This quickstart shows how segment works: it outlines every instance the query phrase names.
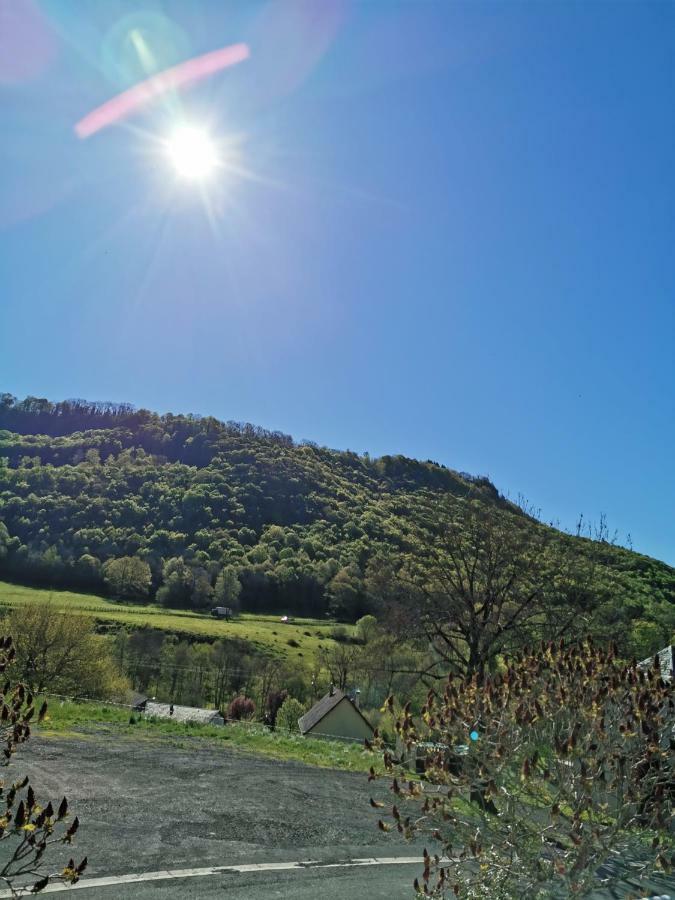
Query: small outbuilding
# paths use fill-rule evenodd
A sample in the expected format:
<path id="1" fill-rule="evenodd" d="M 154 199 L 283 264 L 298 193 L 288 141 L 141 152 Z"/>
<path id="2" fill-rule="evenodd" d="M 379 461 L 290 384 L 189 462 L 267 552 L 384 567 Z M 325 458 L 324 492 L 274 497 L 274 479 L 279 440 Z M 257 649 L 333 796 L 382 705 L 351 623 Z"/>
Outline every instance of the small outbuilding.
<path id="1" fill-rule="evenodd" d="M 230 620 L 233 616 L 233 610 L 229 607 L 219 606 L 211 609 L 211 615 L 217 618 Z"/>
<path id="2" fill-rule="evenodd" d="M 670 645 L 659 651 L 654 655 L 638 663 L 639 668 L 644 669 L 648 669 L 653 665 L 655 656 L 658 657 L 662 678 L 666 681 L 672 681 L 675 677 L 675 646 Z"/>
<path id="3" fill-rule="evenodd" d="M 224 719 L 217 710 L 195 708 L 151 701 L 147 701 L 144 710 L 146 716 L 170 719 L 178 722 L 211 725 L 224 725 Z"/>
<path id="4" fill-rule="evenodd" d="M 331 686 L 331 690 L 297 721 L 302 735 L 360 741 L 373 736 L 374 729 L 360 711 L 356 702 L 343 692 Z"/>

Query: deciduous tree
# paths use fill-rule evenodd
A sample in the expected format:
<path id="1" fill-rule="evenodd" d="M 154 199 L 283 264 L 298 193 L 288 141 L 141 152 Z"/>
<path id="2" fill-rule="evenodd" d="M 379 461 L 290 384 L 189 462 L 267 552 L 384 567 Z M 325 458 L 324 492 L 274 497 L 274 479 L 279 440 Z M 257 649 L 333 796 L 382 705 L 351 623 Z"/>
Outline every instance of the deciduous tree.
<path id="1" fill-rule="evenodd" d="M 333 684 L 342 691 L 346 690 L 352 676 L 359 662 L 359 648 L 339 643 L 329 648 L 323 648 L 318 655 L 322 665 L 327 671 Z"/>
<path id="2" fill-rule="evenodd" d="M 151 583 L 151 571 L 148 563 L 134 556 L 126 556 L 115 559 L 108 560 L 103 567 L 104 580 L 110 591 L 114 596 L 129 599 L 143 599 L 147 596 Z"/>
<path id="3" fill-rule="evenodd" d="M 213 599 L 216 604 L 228 607 L 236 611 L 239 607 L 239 598 L 241 591 L 241 585 L 235 569 L 231 566 L 226 566 L 218 574 L 215 585 Z"/>
<path id="4" fill-rule="evenodd" d="M 399 628 L 428 640 L 442 667 L 459 673 L 480 674 L 494 665 L 499 654 L 527 645 L 543 636 L 552 637 L 584 627 L 601 587 L 594 581 L 592 563 L 551 529 L 501 508 L 472 500 L 434 500 L 425 511 L 423 527 L 414 533 L 413 548 L 399 565 L 384 565 L 369 570 L 369 589 L 388 601 Z"/>
<path id="5" fill-rule="evenodd" d="M 75 696 L 109 698 L 125 695 L 127 683 L 117 670 L 102 638 L 95 634 L 93 619 L 58 609 L 53 602 L 33 602 L 12 610 L 5 623 L 5 628 L 14 635 L 15 654 L 12 661 L 11 673 L 36 693 L 48 691 Z"/>
<path id="6" fill-rule="evenodd" d="M 278 712 L 276 720 L 277 727 L 283 731 L 295 732 L 299 732 L 298 720 L 303 716 L 305 709 L 299 701 L 293 697 L 287 697 Z"/>

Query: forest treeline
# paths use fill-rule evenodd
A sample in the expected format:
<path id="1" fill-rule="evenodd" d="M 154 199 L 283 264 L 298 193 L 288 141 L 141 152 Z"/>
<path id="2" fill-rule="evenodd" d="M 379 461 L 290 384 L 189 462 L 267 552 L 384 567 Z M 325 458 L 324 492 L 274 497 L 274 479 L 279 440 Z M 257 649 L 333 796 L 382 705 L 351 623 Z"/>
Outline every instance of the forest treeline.
<path id="1" fill-rule="evenodd" d="M 399 456 L 372 457 L 318 446 L 250 425 L 194 416 L 160 415 L 125 404 L 50 401 L 32 396 L 20 401 L 8 393 L 0 395 L 0 576 L 29 583 L 89 590 L 140 601 L 152 599 L 171 607 L 206 609 L 218 602 L 247 610 L 333 616 L 350 622 L 387 602 L 387 596 L 374 597 L 372 571 L 385 559 L 425 554 L 418 532 L 434 503 L 460 504 L 470 499 L 514 517 L 525 527 L 544 528 L 502 497 L 489 480 Z M 675 569 L 622 548 L 559 534 L 560 541 L 578 541 L 580 553 L 592 552 L 602 578 L 613 578 L 613 596 L 629 631 L 641 631 L 653 641 L 668 633 L 675 596 Z"/>
<path id="2" fill-rule="evenodd" d="M 427 490 L 476 495 L 499 501 L 498 493 L 487 479 L 472 479 L 431 462 L 421 463 L 398 456 L 375 459 L 294 442 L 289 436 L 244 424 L 190 416 L 158 415 L 123 404 L 49 401 L 30 397 L 22 401 L 0 394 L 0 518 L 8 533 L 0 533 L 0 565 L 7 576 L 34 583 L 110 592 L 131 599 L 155 597 L 170 606 L 206 608 L 215 600 L 254 611 L 286 611 L 315 615 L 327 612 L 352 621 L 368 609 L 362 581 L 369 558 L 392 543 L 392 501 L 397 498 L 404 512 L 408 493 Z M 127 579 L 108 579 L 105 563 L 124 559 Z M 230 586 L 218 594 L 215 590 L 221 570 Z M 142 560 L 148 568 L 134 567 L 128 560 Z"/>

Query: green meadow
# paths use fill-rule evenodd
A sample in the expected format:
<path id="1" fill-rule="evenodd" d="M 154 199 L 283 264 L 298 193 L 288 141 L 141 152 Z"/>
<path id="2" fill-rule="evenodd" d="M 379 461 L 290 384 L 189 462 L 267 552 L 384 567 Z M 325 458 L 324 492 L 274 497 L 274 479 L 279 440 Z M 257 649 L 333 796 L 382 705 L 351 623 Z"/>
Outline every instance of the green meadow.
<path id="1" fill-rule="evenodd" d="M 0 610 L 47 600 L 59 608 L 93 617 L 99 625 L 117 625 L 132 628 L 150 627 L 181 636 L 203 639 L 232 639 L 250 644 L 252 651 L 285 659 L 299 666 L 310 666 L 319 648 L 333 644 L 331 633 L 335 623 L 310 619 L 295 619 L 290 623 L 282 623 L 279 617 L 270 615 L 242 614 L 232 621 L 215 620 L 209 614 L 182 610 L 170 610 L 160 606 L 120 603 L 96 595 L 28 587 L 0 582 Z"/>

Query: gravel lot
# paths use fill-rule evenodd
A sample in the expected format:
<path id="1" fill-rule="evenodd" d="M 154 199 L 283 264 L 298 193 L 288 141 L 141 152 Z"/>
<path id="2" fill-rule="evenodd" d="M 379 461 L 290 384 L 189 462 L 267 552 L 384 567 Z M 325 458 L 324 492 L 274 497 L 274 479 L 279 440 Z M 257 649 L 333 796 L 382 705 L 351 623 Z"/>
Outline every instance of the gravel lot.
<path id="1" fill-rule="evenodd" d="M 34 738 L 12 765 L 17 775 L 28 773 L 40 798 L 59 798 L 64 792 L 82 824 L 74 852 L 90 857 L 89 876 L 246 862 L 307 859 L 332 860 L 369 856 L 411 856 L 417 851 L 397 836 L 383 835 L 376 827 L 378 816 L 368 803 L 369 794 L 391 801 L 385 783 L 368 784 L 365 775 L 314 768 L 299 763 L 255 757 L 195 740 L 182 741 L 178 746 L 167 740 L 137 740 L 109 734 L 72 738 Z"/>

